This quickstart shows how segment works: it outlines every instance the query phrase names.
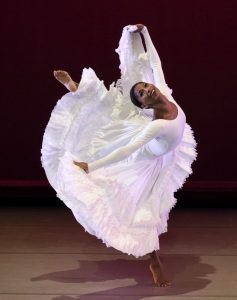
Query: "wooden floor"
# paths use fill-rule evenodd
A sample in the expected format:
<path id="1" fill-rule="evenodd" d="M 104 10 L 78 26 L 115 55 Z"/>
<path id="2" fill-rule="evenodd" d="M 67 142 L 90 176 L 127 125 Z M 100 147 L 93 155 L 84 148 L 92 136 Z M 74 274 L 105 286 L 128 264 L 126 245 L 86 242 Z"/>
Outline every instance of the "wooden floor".
<path id="1" fill-rule="evenodd" d="M 148 268 L 148 256 L 137 259 L 123 254 L 111 248 L 107 248 L 102 242 L 84 231 L 74 219 L 71 213 L 67 208 L 55 207 L 1 207 L 0 215 L 0 300 L 90 300 L 94 299 L 101 300 L 139 300 L 164 300 L 210 300 L 237 299 L 237 210 L 225 209 L 174 209 L 170 216 L 168 233 L 164 234 L 160 239 L 161 249 L 160 253 L 164 268 L 173 285 L 167 288 L 159 288 L 154 286 Z"/>

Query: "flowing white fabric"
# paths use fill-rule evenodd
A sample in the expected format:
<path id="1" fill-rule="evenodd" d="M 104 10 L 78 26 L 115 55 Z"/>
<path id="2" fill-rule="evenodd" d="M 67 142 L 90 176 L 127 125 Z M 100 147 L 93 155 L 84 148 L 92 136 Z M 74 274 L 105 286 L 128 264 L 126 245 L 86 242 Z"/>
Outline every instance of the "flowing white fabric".
<path id="1" fill-rule="evenodd" d="M 151 41 L 147 28 L 142 31 L 145 40 L 147 52 L 144 49 L 140 34 L 131 32 L 135 27 L 126 26 L 123 31 L 117 51 L 120 58 L 121 79 L 107 90 L 92 69 L 84 69 L 78 89 L 75 93 L 67 93 L 57 102 L 45 131 L 42 149 L 42 163 L 49 181 L 56 191 L 58 196 L 72 211 L 78 222 L 90 233 L 101 239 L 107 246 L 111 246 L 123 252 L 138 257 L 159 249 L 159 235 L 167 230 L 167 222 L 170 210 L 175 204 L 174 192 L 181 187 L 188 176 L 192 173 L 191 166 L 196 157 L 196 145 L 191 128 L 186 122 L 185 116 L 182 110 L 171 96 L 171 91 L 166 84 L 159 57 Z M 167 98 L 178 106 L 178 117 L 173 120 L 158 120 L 152 121 L 149 110 L 144 111 L 135 107 L 130 101 L 129 92 L 132 85 L 139 81 L 146 81 L 155 84 Z M 89 162 L 89 175 L 73 164 L 73 160 Z"/>

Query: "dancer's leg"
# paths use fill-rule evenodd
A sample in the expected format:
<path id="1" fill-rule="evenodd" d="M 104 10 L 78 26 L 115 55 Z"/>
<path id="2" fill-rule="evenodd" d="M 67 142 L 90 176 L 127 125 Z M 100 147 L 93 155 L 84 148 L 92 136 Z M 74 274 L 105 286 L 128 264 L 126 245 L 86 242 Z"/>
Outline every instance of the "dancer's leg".
<path id="1" fill-rule="evenodd" d="M 152 273 L 154 281 L 157 286 L 166 287 L 166 286 L 170 286 L 171 284 L 165 277 L 163 272 L 161 262 L 159 258 L 158 253 L 157 251 L 154 251 L 149 254 L 151 259 L 150 265 L 150 269 Z"/>
<path id="2" fill-rule="evenodd" d="M 66 87 L 69 91 L 74 92 L 76 91 L 78 87 L 78 83 L 74 82 L 68 73 L 68 72 L 61 70 L 56 70 L 58 71 L 54 71 L 54 75 L 56 79 Z"/>

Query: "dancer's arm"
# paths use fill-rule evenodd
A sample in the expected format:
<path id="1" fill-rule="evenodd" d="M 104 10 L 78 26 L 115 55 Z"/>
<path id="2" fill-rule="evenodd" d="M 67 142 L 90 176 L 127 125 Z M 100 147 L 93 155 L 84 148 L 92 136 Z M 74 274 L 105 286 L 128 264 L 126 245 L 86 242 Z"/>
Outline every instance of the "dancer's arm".
<path id="1" fill-rule="evenodd" d="M 150 64 L 153 71 L 154 81 L 155 79 L 155 85 L 159 86 L 158 87 L 161 85 L 166 85 L 164 74 L 162 68 L 161 61 L 156 49 L 152 41 L 147 28 L 145 25 L 141 31 L 142 35 L 143 33 L 145 43 L 147 50 L 148 55 Z"/>
<path id="2" fill-rule="evenodd" d="M 89 172 L 93 171 L 97 169 L 111 164 L 125 159 L 134 152 L 146 144 L 151 140 L 157 137 L 161 132 L 163 125 L 159 120 L 155 120 L 157 121 L 153 121 L 146 126 L 142 131 L 133 141 L 126 145 L 117 149 L 103 158 L 88 164 L 88 168 Z"/>
<path id="3" fill-rule="evenodd" d="M 120 56 L 121 62 L 123 62 L 126 67 L 125 69 L 128 74 L 127 75 L 133 78 L 134 77 L 133 70 L 131 63 L 132 59 L 137 58 L 143 53 L 145 54 L 145 50 L 142 44 L 142 41 L 140 35 L 141 34 L 143 35 L 150 67 L 152 71 L 153 83 L 168 97 L 171 95 L 172 91 L 167 85 L 165 79 L 160 58 L 156 49 L 152 41 L 148 31 L 147 27 L 142 24 L 138 24 L 134 25 L 129 25 L 123 28 L 124 30 L 130 33 L 130 39 L 126 40 L 126 47 L 129 40 L 130 42 L 130 48 L 131 53 L 130 54 L 127 48 L 121 52 Z M 128 66 L 130 66 L 131 74 L 128 71 Z M 146 80 L 149 82 L 149 78 L 143 78 Z M 146 77 L 147 73 L 142 75 Z M 123 49 L 124 46 L 120 48 Z M 136 51 L 139 49 L 139 52 Z M 126 57 L 127 61 L 124 58 Z M 141 81 L 141 79 L 137 81 Z"/>
<path id="4" fill-rule="evenodd" d="M 115 150 L 106 156 L 93 162 L 88 164 L 84 162 L 78 162 L 74 161 L 74 164 L 83 169 L 87 173 L 114 163 L 125 159 L 134 152 L 146 144 L 151 140 L 159 136 L 162 132 L 163 123 L 159 120 L 155 120 L 155 121 L 150 122 L 137 136 L 134 140 L 126 145 Z"/>
<path id="5" fill-rule="evenodd" d="M 143 55 L 145 55 L 145 51 L 140 33 L 137 29 L 137 25 L 128 25 L 123 28 L 122 35 L 119 42 L 119 47 L 115 51 L 119 54 L 120 64 L 121 77 L 119 81 L 120 86 L 122 87 L 123 93 L 129 95 L 130 87 L 137 82 L 142 81 L 145 73 L 143 69 L 141 75 L 141 64 L 138 64 L 139 58 Z"/>

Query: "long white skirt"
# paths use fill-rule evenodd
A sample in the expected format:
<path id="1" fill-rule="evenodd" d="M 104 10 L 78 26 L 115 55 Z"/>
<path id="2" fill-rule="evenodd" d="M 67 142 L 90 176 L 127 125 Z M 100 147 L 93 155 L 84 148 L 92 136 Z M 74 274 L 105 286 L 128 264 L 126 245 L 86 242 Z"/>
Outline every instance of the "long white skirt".
<path id="1" fill-rule="evenodd" d="M 170 210 L 175 204 L 174 192 L 182 186 L 185 180 L 192 172 L 191 165 L 196 157 L 195 142 L 190 126 L 186 124 L 181 142 L 174 150 L 160 157 L 147 153 L 143 148 L 139 149 L 127 159 L 97 170 L 88 174 L 73 164 L 73 160 L 88 162 L 101 158 L 115 149 L 126 144 L 139 133 L 144 126 L 151 120 L 140 112 L 131 104 L 123 99 L 122 95 L 118 89 L 112 85 L 108 91 L 92 69 L 84 69 L 78 90 L 74 93 L 68 93 L 57 102 L 45 131 L 42 149 L 42 163 L 49 181 L 56 191 L 58 196 L 72 211 L 76 219 L 87 231 L 103 241 L 109 247 L 113 247 L 123 252 L 138 257 L 159 249 L 159 235 L 167 231 L 167 222 Z"/>

